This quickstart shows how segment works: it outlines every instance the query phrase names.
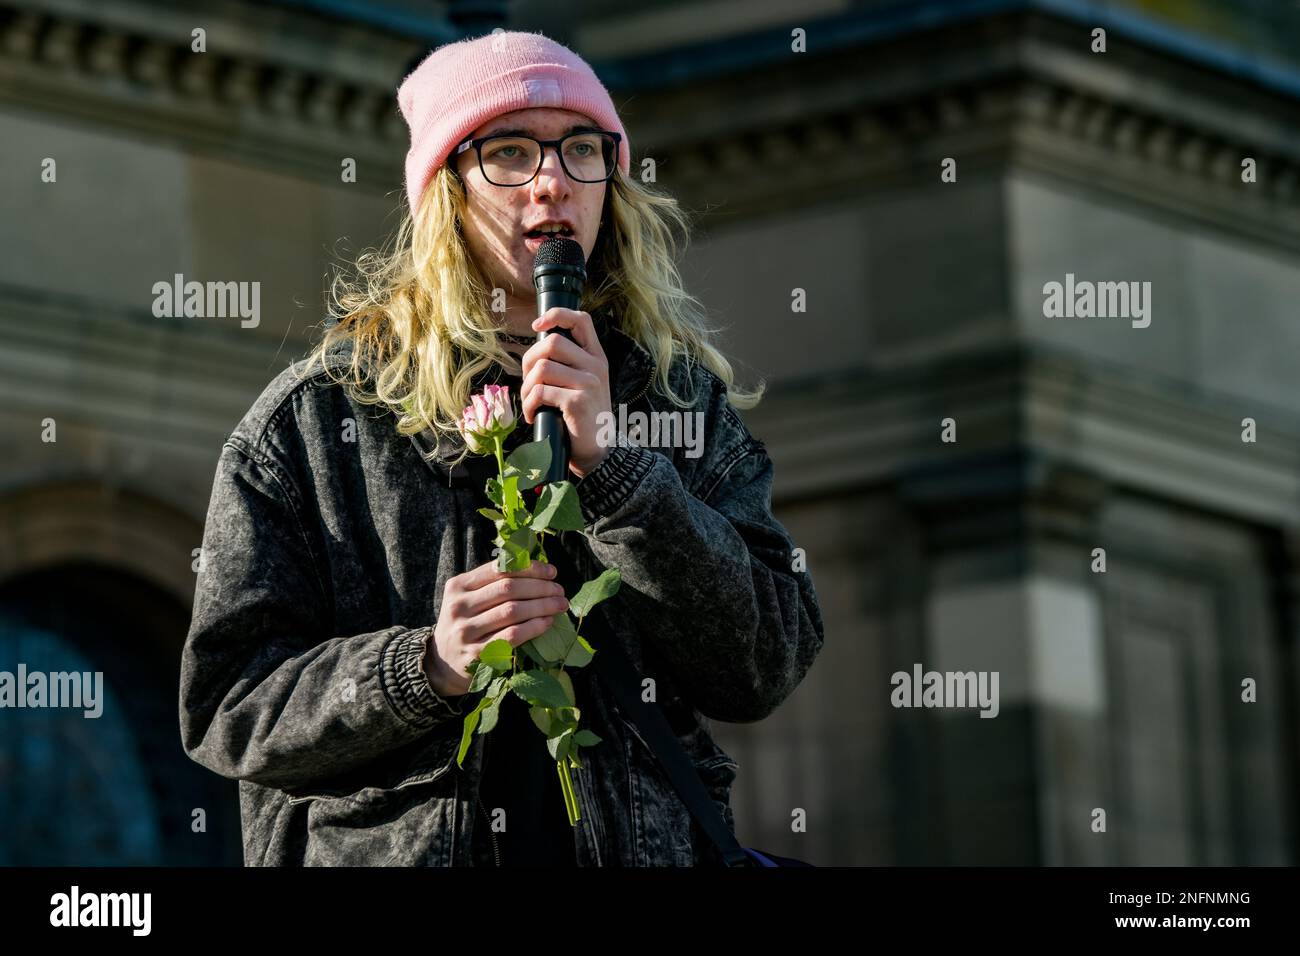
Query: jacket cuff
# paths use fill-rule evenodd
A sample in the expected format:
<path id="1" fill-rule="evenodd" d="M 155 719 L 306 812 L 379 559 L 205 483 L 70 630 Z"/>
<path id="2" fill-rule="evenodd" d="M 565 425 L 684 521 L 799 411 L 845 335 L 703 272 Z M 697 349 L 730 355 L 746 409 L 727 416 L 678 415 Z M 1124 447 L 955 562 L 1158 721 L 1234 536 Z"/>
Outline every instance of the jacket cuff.
<path id="1" fill-rule="evenodd" d="M 655 453 L 636 445 L 614 445 L 604 461 L 575 484 L 585 525 L 589 525 L 620 507 L 654 466 Z"/>
<path id="2" fill-rule="evenodd" d="M 424 730 L 453 716 L 463 716 L 463 707 L 440 696 L 432 687 L 423 669 L 428 640 L 432 638 L 434 627 L 430 626 L 401 631 L 385 645 L 381 658 L 381 681 L 384 691 L 397 714 L 406 721 Z"/>

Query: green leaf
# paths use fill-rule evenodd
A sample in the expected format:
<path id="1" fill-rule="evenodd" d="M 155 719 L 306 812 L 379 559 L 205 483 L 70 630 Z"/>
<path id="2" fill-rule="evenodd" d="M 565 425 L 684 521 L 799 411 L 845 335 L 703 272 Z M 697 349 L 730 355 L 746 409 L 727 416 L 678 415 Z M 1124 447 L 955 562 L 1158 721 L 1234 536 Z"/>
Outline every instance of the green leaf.
<path id="1" fill-rule="evenodd" d="M 603 740 L 599 736 L 589 730 L 582 730 L 575 733 L 574 738 L 575 743 L 581 746 L 587 747 L 597 745 Z"/>
<path id="2" fill-rule="evenodd" d="M 488 642 L 479 653 L 479 660 L 486 664 L 493 670 L 499 672 L 509 670 L 512 665 L 512 648 L 509 641 L 503 638 L 497 638 Z"/>
<path id="3" fill-rule="evenodd" d="M 486 734 L 494 728 L 498 720 L 500 704 L 506 697 L 506 678 L 502 676 L 497 678 L 489 689 L 485 699 L 490 702 L 483 712 L 480 726 L 478 730 L 478 734 Z"/>
<path id="4" fill-rule="evenodd" d="M 572 705 L 551 709 L 551 734 L 556 734 L 562 729 L 576 729 L 580 719 L 580 710 Z"/>
<path id="5" fill-rule="evenodd" d="M 547 665 L 557 664 L 565 659 L 578 637 L 572 620 L 566 612 L 561 611 L 557 614 L 551 626 L 543 633 L 526 644 L 532 645 Z"/>
<path id="6" fill-rule="evenodd" d="M 561 612 L 547 631 L 527 643 L 536 646 L 537 654 L 545 659 L 539 662 L 549 665 L 562 664 L 566 666 L 581 667 L 590 662 L 596 650 L 578 633 L 572 619 L 566 612 Z"/>
<path id="7" fill-rule="evenodd" d="M 615 595 L 621 583 L 621 576 L 618 568 L 607 568 L 599 577 L 583 584 L 576 595 L 570 601 L 569 611 L 581 618 L 586 616 L 595 605 Z"/>
<path id="8" fill-rule="evenodd" d="M 507 475 L 502 481 L 503 508 L 507 515 L 507 520 L 514 524 L 515 522 L 514 513 L 523 507 L 523 502 L 519 494 L 519 475 Z"/>
<path id="9" fill-rule="evenodd" d="M 523 652 L 527 657 L 535 663 L 544 667 L 549 666 L 552 662 L 546 660 L 534 646 L 535 639 L 523 642 L 519 646 L 519 650 Z"/>
<path id="10" fill-rule="evenodd" d="M 490 702 L 486 697 L 481 699 L 473 711 L 465 718 L 461 742 L 457 757 L 457 764 L 463 767 L 463 761 L 470 745 L 475 728 L 479 721 L 481 712 Z"/>
<path id="11" fill-rule="evenodd" d="M 502 550 L 498 556 L 497 569 L 504 572 L 526 570 L 532 563 L 531 553 L 536 541 L 534 534 L 528 527 L 515 530 L 503 543 Z"/>
<path id="12" fill-rule="evenodd" d="M 592 660 L 595 650 L 583 637 L 575 632 L 575 638 L 563 662 L 566 667 L 579 668 L 585 666 Z"/>
<path id="13" fill-rule="evenodd" d="M 567 699 L 567 705 L 571 707 L 576 707 L 576 699 L 572 682 L 570 676 L 562 670 L 557 669 L 548 671 L 552 676 L 559 681 L 565 692 Z"/>
<path id="14" fill-rule="evenodd" d="M 568 754 L 573 736 L 573 730 L 570 729 L 557 736 L 549 737 L 547 742 L 548 750 L 553 758 L 558 761 L 563 760 Z"/>
<path id="15" fill-rule="evenodd" d="M 503 478 L 489 477 L 486 482 L 486 493 L 490 500 L 503 512 L 502 517 L 507 526 L 513 527 L 517 526 L 516 513 L 524 506 L 518 490 L 519 476 L 508 474 Z"/>
<path id="16" fill-rule="evenodd" d="M 567 481 L 560 481 L 546 485 L 539 497 L 535 510 L 531 527 L 536 531 L 547 529 L 560 531 L 565 530 L 583 530 L 585 526 L 577 492 L 572 483 Z"/>
<path id="17" fill-rule="evenodd" d="M 486 689 L 497 674 L 494 668 L 480 660 L 471 662 L 473 666 L 472 679 L 467 692 L 474 693 Z"/>
<path id="18" fill-rule="evenodd" d="M 548 672 L 538 669 L 531 669 L 516 674 L 511 680 L 511 688 L 530 704 L 548 707 L 564 707 L 571 703 L 564 687 L 557 679 Z"/>
<path id="19" fill-rule="evenodd" d="M 504 515 L 500 512 L 494 509 L 488 508 L 480 508 L 476 510 L 480 515 L 495 520 L 493 521 L 504 520 Z"/>
<path id="20" fill-rule="evenodd" d="M 533 722 L 544 735 L 551 736 L 555 731 L 550 709 L 542 706 L 532 706 L 528 711 Z"/>
<path id="21" fill-rule="evenodd" d="M 507 467 L 505 474 L 509 477 L 515 477 L 519 483 L 519 487 L 530 489 L 535 487 L 543 481 L 551 462 L 551 450 L 548 442 L 540 440 L 519 445 L 506 459 Z"/>

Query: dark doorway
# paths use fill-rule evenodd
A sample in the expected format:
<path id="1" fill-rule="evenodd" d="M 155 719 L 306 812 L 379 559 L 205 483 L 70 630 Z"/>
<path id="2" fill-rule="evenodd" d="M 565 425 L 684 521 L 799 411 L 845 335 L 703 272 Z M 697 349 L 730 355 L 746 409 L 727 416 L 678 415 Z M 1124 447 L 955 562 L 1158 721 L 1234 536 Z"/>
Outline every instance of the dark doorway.
<path id="1" fill-rule="evenodd" d="M 28 674 L 83 674 L 88 697 L 93 673 L 103 674 L 97 717 L 85 706 L 0 707 L 0 865 L 241 865 L 237 786 L 191 761 L 181 747 L 178 712 L 180 655 L 190 619 L 190 610 L 164 591 L 134 575 L 101 564 L 61 564 L 6 580 L 0 587 L 0 670 L 17 676 L 20 663 Z M 204 831 L 194 832 L 197 810 L 203 811 Z"/>

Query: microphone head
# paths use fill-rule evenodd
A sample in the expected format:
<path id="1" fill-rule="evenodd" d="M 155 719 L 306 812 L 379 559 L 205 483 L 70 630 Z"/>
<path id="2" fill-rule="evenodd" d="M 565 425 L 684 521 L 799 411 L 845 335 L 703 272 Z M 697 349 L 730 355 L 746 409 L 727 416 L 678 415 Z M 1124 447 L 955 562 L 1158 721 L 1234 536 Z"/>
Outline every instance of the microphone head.
<path id="1" fill-rule="evenodd" d="M 580 270 L 585 273 L 586 258 L 580 243 L 570 238 L 557 236 L 546 240 L 541 245 L 535 257 L 534 272 L 545 267 L 560 267 Z"/>

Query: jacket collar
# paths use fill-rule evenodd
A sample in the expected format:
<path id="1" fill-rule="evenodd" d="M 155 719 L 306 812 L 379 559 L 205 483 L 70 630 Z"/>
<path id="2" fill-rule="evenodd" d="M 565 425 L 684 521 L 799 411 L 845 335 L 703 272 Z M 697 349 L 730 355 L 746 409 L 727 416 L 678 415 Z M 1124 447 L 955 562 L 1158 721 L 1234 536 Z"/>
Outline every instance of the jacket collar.
<path id="1" fill-rule="evenodd" d="M 611 378 L 611 401 L 615 407 L 647 386 L 655 370 L 655 363 L 651 354 L 637 341 L 615 325 L 605 313 L 595 313 L 592 318 L 598 338 L 609 362 Z M 436 475 L 452 484 L 481 484 L 492 472 L 495 464 L 485 457 L 470 455 L 464 461 L 453 465 L 464 449 L 464 442 L 459 434 L 438 436 L 433 429 L 427 428 L 411 436 L 412 441 L 426 463 Z M 483 371 L 474 379 L 471 391 L 476 392 L 500 378 L 501 369 L 497 367 Z"/>

